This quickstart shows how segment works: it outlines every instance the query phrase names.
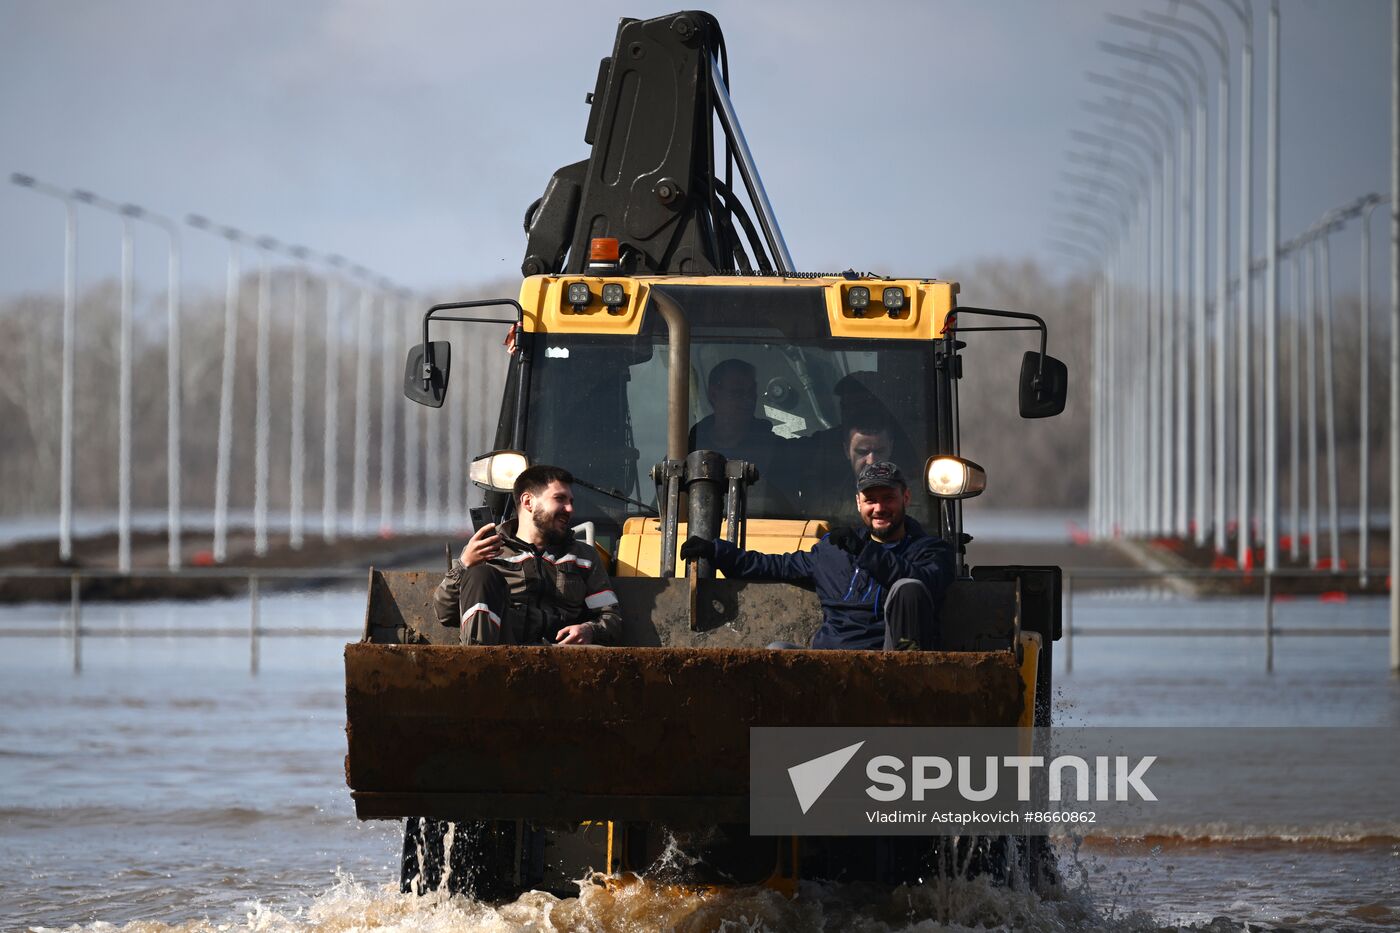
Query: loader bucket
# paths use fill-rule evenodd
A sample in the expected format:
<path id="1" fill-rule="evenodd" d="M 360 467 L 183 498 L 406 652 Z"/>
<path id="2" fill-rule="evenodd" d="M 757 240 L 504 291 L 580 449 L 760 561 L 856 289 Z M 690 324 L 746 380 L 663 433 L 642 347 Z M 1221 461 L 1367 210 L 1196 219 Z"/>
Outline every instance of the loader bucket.
<path id="1" fill-rule="evenodd" d="M 753 726 L 1013 726 L 1021 717 L 1024 694 L 1013 651 L 904 652 L 773 650 L 741 644 L 814 624 L 815 598 L 788 585 L 715 581 L 693 593 L 685 580 L 616 580 L 631 640 L 654 647 L 461 647 L 433 621 L 427 600 L 434 580 L 423 574 L 373 574 L 364 640 L 346 647 L 348 779 L 359 818 L 527 819 L 536 821 L 645 820 L 679 826 L 748 821 L 748 729 Z"/>

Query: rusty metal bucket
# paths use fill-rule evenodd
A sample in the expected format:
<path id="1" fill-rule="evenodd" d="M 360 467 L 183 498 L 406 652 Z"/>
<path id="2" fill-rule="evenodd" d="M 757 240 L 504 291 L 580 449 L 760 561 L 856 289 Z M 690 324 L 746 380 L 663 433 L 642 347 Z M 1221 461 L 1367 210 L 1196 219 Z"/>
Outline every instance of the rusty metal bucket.
<path id="1" fill-rule="evenodd" d="M 553 821 L 654 820 L 677 825 L 748 821 L 748 731 L 751 726 L 1016 725 L 1023 701 L 1015 655 L 1008 651 L 936 652 L 778 651 L 749 647 L 634 647 L 620 648 L 480 647 L 404 642 L 449 640 L 422 623 L 431 587 L 422 575 L 374 574 L 364 641 L 346 646 L 347 779 L 361 819 L 415 816 Z M 775 602 L 771 589 L 729 600 L 730 622 L 713 630 L 712 644 L 736 641 L 743 632 L 747 599 Z M 649 611 L 688 603 L 683 580 L 646 581 L 658 588 Z M 680 641 L 682 633 L 653 628 L 652 644 Z M 802 592 L 786 587 L 790 603 L 801 603 Z M 753 625 L 762 638 L 770 626 Z"/>

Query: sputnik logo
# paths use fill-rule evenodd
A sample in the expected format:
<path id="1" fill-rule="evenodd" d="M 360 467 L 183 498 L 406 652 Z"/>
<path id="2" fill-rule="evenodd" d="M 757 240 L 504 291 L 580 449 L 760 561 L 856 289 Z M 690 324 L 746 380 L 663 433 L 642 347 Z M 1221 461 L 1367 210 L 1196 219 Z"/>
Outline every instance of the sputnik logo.
<path id="1" fill-rule="evenodd" d="M 863 745 L 862 741 L 788 768 L 788 773 L 803 814 L 807 813 Z"/>

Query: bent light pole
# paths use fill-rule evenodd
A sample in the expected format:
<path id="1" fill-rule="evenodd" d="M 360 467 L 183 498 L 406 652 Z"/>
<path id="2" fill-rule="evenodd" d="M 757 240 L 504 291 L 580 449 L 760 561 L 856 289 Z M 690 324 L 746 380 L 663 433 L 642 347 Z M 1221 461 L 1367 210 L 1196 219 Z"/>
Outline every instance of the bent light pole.
<path id="1" fill-rule="evenodd" d="M 1359 376 L 1360 398 L 1360 449 L 1363 453 L 1359 465 L 1359 523 L 1358 570 L 1360 574 L 1360 586 L 1367 587 L 1369 577 L 1370 474 L 1369 470 L 1370 430 L 1370 324 L 1372 299 L 1371 292 L 1372 213 L 1377 206 L 1390 202 L 1391 198 L 1379 195 L 1367 205 L 1361 217 L 1360 319 L 1360 371 Z"/>
<path id="2" fill-rule="evenodd" d="M 134 247 L 132 227 L 133 212 L 129 207 L 108 200 L 86 190 L 73 190 L 73 199 L 117 216 L 121 223 L 120 308 L 118 344 L 118 572 L 128 574 L 131 568 L 132 392 L 132 374 L 134 299 Z"/>
<path id="3" fill-rule="evenodd" d="M 72 558 L 73 455 L 74 352 L 76 305 L 76 211 L 72 193 L 42 182 L 29 175 L 14 173 L 9 177 L 12 183 L 63 202 L 65 212 L 63 310 L 62 314 L 61 365 L 59 511 L 59 559 L 65 563 Z"/>
<path id="4" fill-rule="evenodd" d="M 270 468 L 270 342 L 271 316 L 271 258 L 273 253 L 280 249 L 280 244 L 272 237 L 262 236 L 254 242 L 260 253 L 256 315 L 255 370 L 254 554 L 264 556 L 268 550 L 268 483 Z"/>
<path id="5" fill-rule="evenodd" d="M 1066 157 L 1072 162 L 1094 166 L 1121 184 L 1110 185 L 1107 178 L 1071 175 L 1069 180 L 1095 187 L 1116 187 L 1120 193 L 1143 192 L 1142 215 L 1137 224 L 1140 244 L 1135 249 L 1131 232 L 1127 235 L 1121 261 L 1125 266 L 1120 288 L 1130 280 L 1136 281 L 1146 300 L 1124 302 L 1127 307 L 1143 308 L 1142 334 L 1146 335 L 1152 286 L 1152 233 L 1155 216 L 1152 203 L 1158 192 L 1149 172 L 1140 167 L 1136 150 L 1127 147 L 1121 140 L 1106 140 L 1102 151 L 1091 153 L 1067 152 Z M 1133 379 L 1124 386 L 1124 399 L 1118 407 L 1121 421 L 1119 430 L 1124 446 L 1119 461 L 1119 477 L 1115 482 L 1122 498 L 1117 508 L 1122 528 L 1129 533 L 1144 533 L 1148 523 L 1147 482 L 1146 470 L 1149 436 L 1146 416 L 1134 417 L 1133 413 L 1151 414 L 1142 380 Z M 1115 322 L 1115 331 L 1123 342 L 1122 353 L 1131 345 L 1133 321 Z M 1108 154 L 1109 148 L 1127 152 L 1133 161 L 1115 158 Z"/>
<path id="6" fill-rule="evenodd" d="M 1106 446 L 1112 436 L 1109 413 L 1108 356 L 1108 332 L 1112 310 L 1112 254 L 1119 235 L 1114 233 L 1110 225 L 1100 222 L 1099 216 L 1076 210 L 1066 215 L 1071 225 L 1062 234 L 1066 240 L 1050 240 L 1051 247 L 1065 254 L 1085 261 L 1095 273 L 1092 300 L 1093 346 L 1093 378 L 1092 382 L 1093 416 L 1091 422 L 1091 502 L 1090 529 L 1095 538 L 1103 538 L 1111 493 L 1111 484 Z M 1082 196 L 1074 200 L 1091 210 L 1100 210 L 1101 202 Z"/>
<path id="7" fill-rule="evenodd" d="M 1265 313 L 1264 383 L 1265 455 L 1263 502 L 1266 573 L 1276 570 L 1278 561 L 1278 461 L 1278 406 L 1277 402 L 1278 360 L 1278 293 L 1279 279 L 1278 256 L 1279 214 L 1278 204 L 1279 188 L 1279 0 L 1272 0 L 1269 11 L 1268 30 L 1266 169 L 1265 281 L 1264 285 Z"/>
<path id="8" fill-rule="evenodd" d="M 405 414 L 404 425 L 404 486 L 402 524 L 409 529 L 421 527 L 421 511 L 419 506 L 420 490 L 420 426 L 425 412 L 429 410 L 424 406 L 411 406 Z M 408 328 L 408 337 L 400 336 L 400 342 L 412 342 L 413 331 L 416 326 L 412 292 L 404 288 L 396 294 L 400 319 Z M 400 326 L 401 336 L 404 329 Z"/>
<path id="9" fill-rule="evenodd" d="M 1169 459 L 1171 450 L 1175 450 L 1174 482 L 1165 484 L 1163 525 L 1184 540 L 1188 532 L 1189 496 L 1189 397 L 1190 355 L 1186 351 L 1188 335 L 1188 311 L 1192 296 L 1192 259 L 1190 249 L 1190 231 L 1196 209 L 1191 192 L 1194 166 L 1194 132 L 1191 119 L 1190 84 L 1184 74 L 1191 66 L 1174 55 L 1143 46 L 1099 43 L 1106 50 L 1165 70 L 1180 85 L 1175 87 L 1148 74 L 1123 73 L 1119 78 L 1138 93 L 1154 100 L 1166 115 L 1170 112 L 1162 97 L 1169 98 L 1180 110 L 1179 152 L 1175 158 L 1179 175 L 1172 209 L 1175 214 L 1179 206 L 1184 216 L 1175 222 L 1177 236 L 1173 243 L 1171 316 L 1163 322 L 1164 348 L 1166 359 L 1163 410 L 1174 409 L 1174 415 L 1162 425 L 1164 441 L 1163 476 L 1172 476 Z"/>
<path id="10" fill-rule="evenodd" d="M 1190 60 L 1165 50 L 1136 44 L 1101 47 L 1167 73 L 1176 85 L 1145 74 L 1122 76 L 1139 86 L 1172 99 L 1180 109 L 1181 140 L 1179 194 L 1185 222 L 1178 225 L 1178 292 L 1181 297 L 1174 317 L 1176 354 L 1182 363 L 1176 386 L 1176 470 L 1178 481 L 1174 519 L 1176 535 L 1184 539 L 1190 532 L 1192 505 L 1196 514 L 1196 536 L 1204 535 L 1204 478 L 1205 306 L 1204 253 L 1206 90 L 1204 61 L 1189 40 L 1166 28 L 1110 14 L 1110 21 L 1180 43 L 1190 53 Z M 1195 418 L 1191 418 L 1191 376 L 1195 375 Z M 1191 469 L 1192 423 L 1194 421 L 1195 471 Z M 1194 353 L 1187 350 L 1191 335 L 1194 331 Z"/>
<path id="11" fill-rule="evenodd" d="M 305 247 L 294 245 L 287 247 L 287 253 L 296 263 L 294 276 L 291 387 L 291 432 L 289 466 L 289 521 L 288 544 L 294 550 L 302 549 L 304 541 L 305 420 L 306 370 L 307 260 L 311 252 Z"/>
<path id="12" fill-rule="evenodd" d="M 1090 111 L 1128 121 L 1144 131 L 1146 138 L 1127 133 L 1121 127 L 1115 130 L 1124 141 L 1133 143 L 1158 166 L 1158 176 L 1155 194 L 1158 205 L 1158 254 L 1156 312 L 1149 327 L 1149 389 L 1148 513 L 1147 530 L 1151 535 L 1163 533 L 1171 494 L 1169 463 L 1171 435 L 1167 428 L 1168 412 L 1166 401 L 1171 386 L 1170 359 L 1167 353 L 1166 333 L 1171 297 L 1175 212 L 1167 208 L 1174 200 L 1174 177 L 1169 113 L 1164 106 L 1162 115 L 1135 103 L 1132 97 L 1141 91 L 1130 83 L 1112 77 L 1090 74 L 1090 81 L 1123 90 L 1125 99 L 1086 105 Z M 1160 106 L 1161 101 L 1145 93 L 1145 98 Z"/>
<path id="13" fill-rule="evenodd" d="M 356 325 L 356 358 L 353 425 L 352 502 L 352 533 L 357 536 L 363 535 L 365 530 L 368 488 L 368 469 L 370 418 L 370 389 L 371 321 L 374 293 L 372 274 L 363 266 L 353 266 L 352 271 L 359 283 L 359 304 Z"/>
<path id="14" fill-rule="evenodd" d="M 380 534 L 391 534 L 395 524 L 394 515 L 395 453 L 396 449 L 398 384 L 395 375 L 395 368 L 404 355 L 401 340 L 402 330 L 394 313 L 398 288 L 389 280 L 380 278 L 380 357 L 381 387 L 379 477 Z"/>
<path id="15" fill-rule="evenodd" d="M 1215 364 L 1214 497 L 1214 548 L 1218 554 L 1224 554 L 1227 547 L 1227 502 L 1229 455 L 1229 416 L 1227 400 L 1229 313 L 1228 285 L 1230 201 L 1229 170 L 1229 138 L 1231 89 L 1228 32 L 1211 7 L 1199 0 L 1179 0 L 1182 4 L 1199 12 L 1211 25 L 1210 31 L 1186 19 L 1168 17 L 1170 24 L 1202 39 L 1210 45 L 1219 59 L 1217 111 L 1216 201 L 1215 326 L 1216 353 Z M 1163 22 L 1153 14 L 1147 14 L 1150 21 Z"/>
<path id="16" fill-rule="evenodd" d="M 1210 422 L 1207 412 L 1209 397 L 1209 350 L 1207 342 L 1207 284 L 1206 277 L 1207 223 L 1207 152 L 1208 114 L 1207 69 L 1203 58 L 1193 42 L 1176 29 L 1181 28 L 1189 32 L 1191 25 L 1149 13 L 1145 14 L 1147 28 L 1163 38 L 1175 41 L 1190 54 L 1197 86 L 1193 156 L 1195 181 L 1193 220 L 1192 290 L 1193 298 L 1193 349 L 1196 357 L 1193 418 L 1195 428 L 1193 445 L 1195 482 L 1193 488 L 1192 512 L 1194 527 L 1193 540 L 1199 546 L 1204 545 L 1208 527 L 1209 454 L 1211 441 Z"/>
<path id="17" fill-rule="evenodd" d="M 1391 586 L 1390 605 L 1390 667 L 1393 673 L 1400 673 L 1400 0 L 1393 0 L 1392 15 L 1391 192 L 1391 269 L 1390 398 L 1389 421 L 1390 447 L 1390 510 L 1389 561 Z"/>
<path id="18" fill-rule="evenodd" d="M 1116 231 L 1104 246 L 1099 246 L 1080 229 L 1071 230 L 1071 239 L 1085 243 L 1089 248 L 1085 249 L 1073 243 L 1064 244 L 1069 252 L 1090 260 L 1102 270 L 1095 314 L 1094 440 L 1093 533 L 1097 540 L 1116 535 L 1121 523 L 1121 487 L 1117 461 L 1109 452 L 1125 448 L 1119 429 L 1119 404 L 1122 394 L 1117 389 L 1116 333 L 1119 327 L 1117 302 L 1121 278 L 1121 260 L 1132 233 L 1132 220 L 1129 210 L 1120 203 L 1133 200 L 1125 194 L 1117 205 L 1101 196 L 1107 190 L 1112 190 L 1108 180 L 1062 172 L 1062 178 L 1080 190 L 1066 199 L 1101 219 Z M 1075 131 L 1071 135 L 1085 142 L 1100 137 Z M 1085 214 L 1076 210 L 1068 217 L 1072 222 Z M 1102 137 L 1102 143 L 1112 145 L 1112 141 Z"/>
<path id="19" fill-rule="evenodd" d="M 1247 567 L 1250 562 L 1252 493 L 1250 483 L 1251 401 L 1250 397 L 1252 320 L 1251 300 L 1252 230 L 1252 107 L 1253 21 L 1250 0 L 1223 0 L 1238 20 L 1242 31 L 1241 63 L 1240 178 L 1240 244 L 1237 257 L 1238 266 L 1237 369 L 1238 386 L 1237 404 L 1237 560 L 1240 567 Z"/>
<path id="20" fill-rule="evenodd" d="M 180 245 L 177 225 L 174 220 L 131 203 L 122 207 L 132 219 L 147 221 L 165 233 L 168 245 L 167 278 L 167 509 L 168 544 L 167 564 L 170 570 L 178 570 L 182 563 L 181 546 L 182 531 L 181 518 L 181 379 L 182 361 L 181 338 Z"/>
<path id="21" fill-rule="evenodd" d="M 340 354 L 337 346 L 340 336 L 340 299 L 346 260 L 337 254 L 324 259 L 331 269 L 326 279 L 324 318 L 325 347 L 323 465 L 322 492 L 322 539 L 328 543 L 336 542 L 338 535 L 338 447 Z"/>
<path id="22" fill-rule="evenodd" d="M 212 554 L 215 562 L 221 563 L 227 559 L 227 536 L 234 381 L 236 364 L 238 314 L 240 301 L 240 245 L 243 241 L 243 234 L 234 227 L 215 227 L 208 219 L 198 215 L 189 215 L 186 222 L 192 227 L 224 237 L 228 243 L 222 357 L 216 462 L 215 501 Z"/>

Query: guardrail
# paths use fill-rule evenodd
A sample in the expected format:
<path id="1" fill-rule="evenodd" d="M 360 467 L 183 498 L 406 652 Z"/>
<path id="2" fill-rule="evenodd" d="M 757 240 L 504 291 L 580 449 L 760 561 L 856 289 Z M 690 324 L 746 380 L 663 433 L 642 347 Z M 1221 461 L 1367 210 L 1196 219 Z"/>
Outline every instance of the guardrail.
<path id="1" fill-rule="evenodd" d="M 1078 637 L 1262 637 L 1265 642 L 1265 669 L 1273 672 L 1275 637 L 1383 637 L 1390 634 L 1386 627 L 1280 627 L 1276 626 L 1274 580 L 1359 578 L 1363 571 L 1295 569 L 1269 572 L 1259 571 L 1203 569 L 1080 568 L 1062 573 L 1063 630 L 1060 650 L 1068 673 L 1073 670 L 1073 646 Z M 341 631 L 292 627 L 264 628 L 259 617 L 261 580 L 318 581 L 330 580 L 365 581 L 368 571 L 339 568 L 192 568 L 179 570 L 155 569 L 127 573 L 100 570 L 0 569 L 0 579 L 66 579 L 70 581 L 69 617 L 67 630 L 0 630 L 0 637 L 66 637 L 72 640 L 73 671 L 81 672 L 81 645 L 83 638 L 249 637 L 250 673 L 258 673 L 260 659 L 259 642 L 264 637 L 346 637 Z M 1131 629 L 1074 625 L 1073 602 L 1076 580 L 1121 580 L 1126 582 L 1186 580 L 1247 581 L 1262 580 L 1264 592 L 1261 598 L 1262 624 L 1256 627 L 1235 626 L 1210 628 L 1174 627 Z M 116 579 L 135 577 L 154 579 L 245 579 L 249 605 L 248 627 L 125 628 L 120 630 L 84 629 L 81 623 L 81 583 L 83 579 Z M 1230 597 L 1245 600 L 1255 597 L 1240 595 Z"/>
<path id="2" fill-rule="evenodd" d="M 81 643 L 84 637 L 108 638 L 235 637 L 247 636 L 249 640 L 250 673 L 258 674 L 260 662 L 260 639 L 267 637 L 346 637 L 342 631 L 293 627 L 263 628 L 260 619 L 260 593 L 262 580 L 317 581 L 340 580 L 364 582 L 369 578 L 366 569 L 322 568 L 190 568 L 181 570 L 154 569 L 129 572 L 94 570 L 76 571 L 40 569 L 0 569 L 0 579 L 66 579 L 70 581 L 69 615 L 67 631 L 17 631 L 0 628 L 0 637 L 66 637 L 72 640 L 73 671 L 80 674 L 82 667 Z M 81 584 L 83 579 L 127 579 L 132 577 L 154 579 L 224 579 L 245 580 L 249 606 L 249 623 L 247 627 L 189 627 L 125 628 L 120 630 L 84 629 L 81 623 Z"/>
<path id="3" fill-rule="evenodd" d="M 1064 655 L 1066 672 L 1073 671 L 1073 645 L 1075 637 L 1263 637 L 1265 642 L 1265 670 L 1272 673 L 1274 667 L 1274 639 L 1281 636 L 1322 637 L 1385 637 L 1391 634 L 1387 627 L 1277 627 L 1275 616 L 1275 581 L 1285 579 L 1316 579 L 1359 578 L 1367 571 L 1346 569 L 1288 569 L 1271 571 L 1257 570 L 1112 568 L 1062 570 L 1062 603 L 1063 607 L 1061 651 Z M 1148 629 L 1131 629 L 1100 627 L 1076 628 L 1073 619 L 1073 598 L 1075 581 L 1084 579 L 1137 581 L 1148 580 L 1178 580 L 1263 581 L 1263 597 L 1252 597 L 1247 594 L 1230 594 L 1230 598 L 1241 599 L 1260 598 L 1263 623 L 1257 627 L 1220 627 L 1207 629 L 1187 627 L 1159 627 Z"/>

